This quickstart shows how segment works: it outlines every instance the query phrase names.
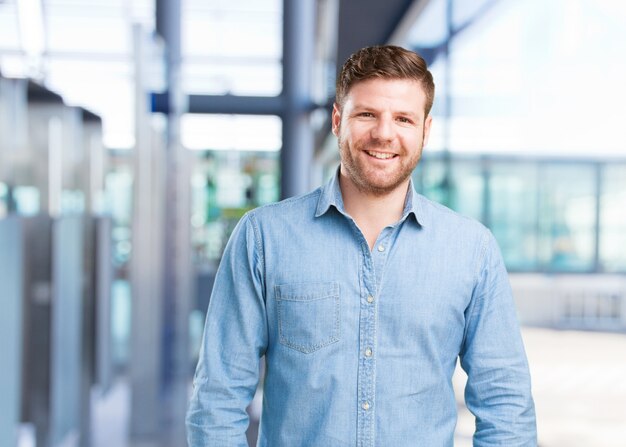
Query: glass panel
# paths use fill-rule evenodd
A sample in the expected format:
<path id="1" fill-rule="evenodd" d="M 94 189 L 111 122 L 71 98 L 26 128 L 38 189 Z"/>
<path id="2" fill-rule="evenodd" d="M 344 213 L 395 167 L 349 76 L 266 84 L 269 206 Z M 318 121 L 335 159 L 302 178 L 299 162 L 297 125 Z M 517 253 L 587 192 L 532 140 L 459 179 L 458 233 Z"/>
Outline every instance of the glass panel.
<path id="1" fill-rule="evenodd" d="M 479 220 L 483 218 L 484 179 L 482 173 L 481 163 L 479 159 L 469 160 L 446 160 L 443 154 L 439 156 L 426 158 L 421 161 L 413 176 L 416 189 L 430 199 L 445 205 L 466 216 Z M 449 163 L 449 167 L 445 166 Z"/>
<path id="2" fill-rule="evenodd" d="M 606 166 L 603 171 L 602 194 L 600 201 L 600 263 L 605 271 L 614 272 L 626 272 L 626 165 L 618 165 Z"/>
<path id="3" fill-rule="evenodd" d="M 192 194 L 192 213 L 191 217 L 192 239 L 196 261 L 198 264 L 218 262 L 231 231 L 239 219 L 246 211 L 261 205 L 274 202 L 279 199 L 279 153 L 273 152 L 211 151 L 203 152 L 194 167 L 194 173 L 191 180 Z"/>
<path id="4" fill-rule="evenodd" d="M 120 268 L 124 266 L 128 263 L 131 253 L 131 230 L 133 186 L 133 177 L 130 166 L 123 166 L 115 169 L 108 173 L 105 180 L 106 186 L 106 208 L 111 215 L 113 222 L 112 236 L 113 242 L 113 257 L 115 268 Z"/>
<path id="5" fill-rule="evenodd" d="M 439 44 L 445 40 L 447 36 L 447 20 L 446 16 L 447 10 L 447 0 L 430 0 L 427 4 L 424 10 L 419 16 L 408 35 L 407 39 L 411 46 L 424 48 L 427 47 L 433 47 Z"/>
<path id="6" fill-rule="evenodd" d="M 500 246 L 506 264 L 509 270 L 526 271 L 537 269 L 537 205 L 538 171 L 535 163 L 521 163 L 493 162 L 491 166 L 489 177 L 489 192 L 488 219 L 490 227 Z"/>
<path id="7" fill-rule="evenodd" d="M 120 369 L 127 366 L 130 357 L 131 331 L 132 295 L 130 282 L 122 279 L 113 281 L 111 295 L 111 320 L 112 354 L 114 365 Z"/>
<path id="8" fill-rule="evenodd" d="M 596 189 L 594 165 L 575 165 L 549 164 L 541 167 L 540 174 L 541 184 L 539 200 L 539 260 L 542 266 L 548 270 L 563 271 L 588 271 L 594 268 L 595 239 Z"/>
<path id="9" fill-rule="evenodd" d="M 181 120 L 181 136 L 182 144 L 189 149 L 204 150 L 220 150 L 279 151 L 282 144 L 282 120 L 276 116 L 230 115 L 215 114 L 211 115 L 197 114 L 184 114 Z"/>
<path id="10" fill-rule="evenodd" d="M 461 214 L 479 220 L 483 220 L 484 189 L 484 178 L 482 170 L 481 160 L 477 158 L 473 160 L 454 161 L 452 164 L 451 177 L 449 184 L 450 192 L 450 207 Z"/>
<path id="11" fill-rule="evenodd" d="M 622 56 L 626 51 L 626 3 L 607 0 L 582 0 L 470 1 L 458 0 L 454 2 L 453 18 L 456 27 L 480 11 L 480 18 L 450 41 L 450 85 L 453 115 L 448 148 L 454 151 L 508 153 L 561 154 L 587 156 L 593 146 L 595 154 L 621 154 L 626 144 L 626 134 L 620 130 L 625 118 L 626 90 L 622 86 L 626 71 Z M 426 47 L 424 54 L 431 62 L 436 53 L 442 54 L 445 36 L 445 0 L 432 0 L 407 35 L 407 46 L 420 49 Z M 436 76 L 438 103 L 444 97 L 439 87 L 443 77 Z M 581 58 L 580 54 L 594 54 L 593 63 Z M 587 110 L 598 110 L 602 113 L 584 114 Z M 582 88 L 589 84 L 595 88 Z"/>
<path id="12" fill-rule="evenodd" d="M 450 131 L 447 124 L 446 112 L 446 91 L 447 87 L 445 74 L 447 61 L 443 58 L 438 58 L 429 68 L 433 76 L 435 84 L 435 97 L 431 113 L 433 120 L 430 133 L 429 140 L 424 150 L 428 152 L 437 152 L 445 150 L 449 145 L 449 139 Z"/>
<path id="13" fill-rule="evenodd" d="M 439 157 L 435 158 L 428 157 L 422 160 L 414 172 L 413 176 L 415 181 L 416 189 L 425 196 L 431 200 L 441 203 L 446 203 L 448 195 L 447 185 L 445 183 L 445 164 Z"/>
<path id="14" fill-rule="evenodd" d="M 9 201 L 8 193 L 9 191 L 7 185 L 4 183 L 0 182 L 0 219 L 4 218 L 8 213 L 9 209 L 9 208 L 8 199 Z"/>
<path id="15" fill-rule="evenodd" d="M 453 26 L 455 29 L 468 24 L 477 18 L 480 18 L 493 7 L 494 3 L 498 3 L 491 0 L 475 0 L 471 1 L 463 0 L 452 0 L 452 18 Z"/>
<path id="16" fill-rule="evenodd" d="M 96 53 L 104 53 L 121 55 L 127 53 L 132 46 L 131 37 L 131 29 L 126 20 L 121 14 L 122 10 L 112 11 L 114 15 L 105 16 L 85 17 L 84 11 L 79 15 L 61 15 L 53 8 L 48 13 L 46 23 L 48 28 L 47 39 L 48 51 L 58 52 L 83 53 L 90 56 Z"/>
<path id="17" fill-rule="evenodd" d="M 231 94 L 245 96 L 275 96 L 281 93 L 282 87 L 282 67 L 280 61 L 270 60 L 256 60 L 252 57 L 245 60 L 207 63 L 190 59 L 183 65 L 182 76 L 182 85 L 187 94 L 205 94 L 220 95 Z"/>
<path id="18" fill-rule="evenodd" d="M 282 2 L 278 0 L 265 0 L 259 1 L 235 0 L 227 2 L 210 2 L 195 0 L 186 0 L 183 4 L 182 51 L 183 55 L 182 78 L 182 85 L 185 93 L 250 95 L 255 96 L 277 96 L 281 92 L 282 22 Z"/>
<path id="19" fill-rule="evenodd" d="M 17 6 L 15 2 L 0 2 L 0 54 L 7 50 L 14 51 L 21 50 L 20 34 L 19 32 L 17 16 Z"/>
<path id="20" fill-rule="evenodd" d="M 29 216 L 37 214 L 40 210 L 40 192 L 36 187 L 30 186 L 16 186 L 13 190 L 13 195 L 17 213 L 22 215 Z"/>

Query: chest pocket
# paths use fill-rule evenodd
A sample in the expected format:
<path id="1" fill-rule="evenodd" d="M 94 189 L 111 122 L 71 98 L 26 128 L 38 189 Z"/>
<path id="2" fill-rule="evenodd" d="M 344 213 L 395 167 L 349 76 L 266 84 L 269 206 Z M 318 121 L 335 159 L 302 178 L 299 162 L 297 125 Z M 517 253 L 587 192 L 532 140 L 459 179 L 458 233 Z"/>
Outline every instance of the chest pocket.
<path id="1" fill-rule="evenodd" d="M 284 345 L 304 353 L 311 353 L 338 341 L 340 336 L 340 301 L 339 284 L 335 282 L 317 282 L 313 283 L 299 283 L 279 285 L 275 286 L 278 316 L 279 342 Z"/>

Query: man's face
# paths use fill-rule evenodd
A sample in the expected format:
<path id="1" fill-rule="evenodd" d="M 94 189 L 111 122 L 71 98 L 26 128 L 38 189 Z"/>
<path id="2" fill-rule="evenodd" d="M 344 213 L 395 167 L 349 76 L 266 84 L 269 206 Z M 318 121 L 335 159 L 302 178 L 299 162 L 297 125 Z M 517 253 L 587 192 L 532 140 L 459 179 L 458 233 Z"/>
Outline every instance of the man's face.
<path id="1" fill-rule="evenodd" d="M 341 173 L 362 192 L 378 196 L 385 195 L 405 185 L 420 159 L 423 147 L 428 139 L 431 123 L 431 116 L 424 117 L 426 97 L 421 86 L 417 81 L 405 79 L 371 79 L 354 84 L 346 96 L 342 109 L 335 103 L 332 115 L 333 132 L 338 138 L 341 161 Z"/>

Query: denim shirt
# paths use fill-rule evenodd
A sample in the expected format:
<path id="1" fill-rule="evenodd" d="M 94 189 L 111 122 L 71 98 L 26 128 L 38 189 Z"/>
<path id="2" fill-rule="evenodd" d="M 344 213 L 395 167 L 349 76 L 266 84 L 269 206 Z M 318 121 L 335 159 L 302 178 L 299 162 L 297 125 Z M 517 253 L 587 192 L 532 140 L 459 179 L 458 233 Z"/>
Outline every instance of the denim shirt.
<path id="1" fill-rule="evenodd" d="M 457 406 L 451 380 L 458 358 L 468 377 L 465 395 L 467 406 L 476 418 L 475 446 L 536 446 L 536 426 L 528 367 L 505 267 L 493 236 L 485 227 L 415 193 L 411 184 L 401 220 L 381 232 L 372 251 L 353 219 L 345 212 L 337 175 L 324 186 L 309 194 L 256 209 L 243 216 L 230 238 L 218 271 L 210 302 L 187 419 L 189 446 L 247 447 L 245 432 L 249 420 L 245 410 L 257 389 L 259 357 L 266 356 L 266 370 L 258 447 L 427 447 L 452 446 L 457 416 Z"/>

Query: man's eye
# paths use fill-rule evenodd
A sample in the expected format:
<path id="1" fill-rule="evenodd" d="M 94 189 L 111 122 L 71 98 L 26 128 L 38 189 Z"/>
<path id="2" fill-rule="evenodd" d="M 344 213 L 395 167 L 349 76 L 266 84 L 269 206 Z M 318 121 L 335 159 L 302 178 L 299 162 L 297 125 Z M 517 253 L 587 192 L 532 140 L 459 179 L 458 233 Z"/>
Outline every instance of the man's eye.
<path id="1" fill-rule="evenodd" d="M 403 117 L 399 117 L 398 120 L 399 121 L 403 123 L 412 123 L 412 122 L 409 118 Z"/>
<path id="2" fill-rule="evenodd" d="M 364 117 L 373 117 L 373 114 L 370 112 L 363 112 L 359 114 L 359 116 Z"/>

